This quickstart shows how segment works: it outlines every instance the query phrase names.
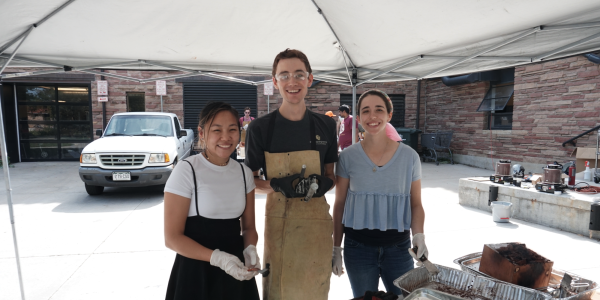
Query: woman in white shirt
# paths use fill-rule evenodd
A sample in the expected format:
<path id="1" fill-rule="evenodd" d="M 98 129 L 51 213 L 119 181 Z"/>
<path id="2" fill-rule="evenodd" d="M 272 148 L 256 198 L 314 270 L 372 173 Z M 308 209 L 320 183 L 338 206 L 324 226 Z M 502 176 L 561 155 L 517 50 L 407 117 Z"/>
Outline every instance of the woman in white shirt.
<path id="1" fill-rule="evenodd" d="M 250 169 L 230 158 L 239 140 L 240 131 L 238 122 L 239 116 L 237 111 L 225 102 L 212 102 L 207 104 L 201 112 L 198 130 L 202 152 L 178 163 L 165 186 L 164 209 L 164 230 L 166 246 L 177 253 L 167 289 L 166 299 L 259 299 L 255 278 L 257 274 L 256 269 L 260 269 L 260 260 L 257 254 L 256 247 L 258 236 L 255 226 L 254 204 L 255 200 L 253 175 Z"/>

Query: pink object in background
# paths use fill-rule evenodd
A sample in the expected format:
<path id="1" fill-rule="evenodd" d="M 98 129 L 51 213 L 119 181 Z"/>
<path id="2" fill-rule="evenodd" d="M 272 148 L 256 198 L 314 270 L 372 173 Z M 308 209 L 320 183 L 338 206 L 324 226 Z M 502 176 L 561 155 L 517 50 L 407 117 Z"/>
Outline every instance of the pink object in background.
<path id="1" fill-rule="evenodd" d="M 388 137 L 389 138 L 397 142 L 401 142 L 402 140 L 402 139 L 395 128 L 389 123 L 387 123 L 386 126 L 385 131 L 386 129 L 386 134 Z"/>

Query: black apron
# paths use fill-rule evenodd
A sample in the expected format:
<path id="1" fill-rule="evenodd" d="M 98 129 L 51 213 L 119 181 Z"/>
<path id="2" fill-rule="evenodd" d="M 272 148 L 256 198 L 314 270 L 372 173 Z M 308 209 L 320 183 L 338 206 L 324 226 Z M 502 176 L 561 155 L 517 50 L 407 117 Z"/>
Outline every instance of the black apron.
<path id="1" fill-rule="evenodd" d="M 221 299 L 258 300 L 259 296 L 255 279 L 240 281 L 234 278 L 218 267 L 212 266 L 209 262 L 188 258 L 177 253 L 167 288 L 166 300 L 176 300 L 191 299 L 195 300 L 208 299 L 212 300 Z M 187 217 L 184 234 L 205 247 L 211 249 L 218 249 L 238 257 L 244 263 L 243 251 L 244 245 L 239 217 L 231 219 L 211 219 L 200 216 L 198 208 L 198 199 L 196 178 L 194 169 L 189 161 L 183 160 L 189 163 L 192 169 L 196 199 L 196 206 L 197 216 Z M 245 172 L 241 165 L 244 182 L 244 196 L 246 192 Z"/>

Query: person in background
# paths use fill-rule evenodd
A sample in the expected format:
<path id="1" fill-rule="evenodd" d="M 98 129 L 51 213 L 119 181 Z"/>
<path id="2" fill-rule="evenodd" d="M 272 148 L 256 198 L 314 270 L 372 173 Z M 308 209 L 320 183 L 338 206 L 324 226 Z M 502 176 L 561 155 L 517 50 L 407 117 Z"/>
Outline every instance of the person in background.
<path id="1" fill-rule="evenodd" d="M 342 150 L 352 145 L 352 117 L 350 114 L 350 109 L 348 105 L 343 105 L 339 107 L 339 112 L 340 116 L 344 118 L 344 119 L 340 126 L 339 132 L 339 136 L 338 147 Z M 358 134 L 359 130 L 356 130 L 356 139 L 358 142 Z M 358 128 L 358 121 L 355 127 Z"/>
<path id="2" fill-rule="evenodd" d="M 241 141 L 240 145 L 245 147 L 245 141 L 246 133 L 249 123 L 255 119 L 255 118 L 250 116 L 251 112 L 251 109 L 247 106 L 244 110 L 244 116 L 239 119 L 240 128 L 241 134 Z"/>
<path id="3" fill-rule="evenodd" d="M 240 299 L 260 299 L 254 277 L 261 266 L 256 247 L 258 236 L 255 226 L 255 186 L 252 170 L 229 157 L 239 140 L 238 112 L 230 105 L 223 102 L 210 102 L 202 109 L 198 130 L 202 152 L 178 163 L 166 183 L 164 193 L 164 233 L 166 246 L 177 253 L 167 288 L 166 299 Z"/>
<path id="4" fill-rule="evenodd" d="M 336 169 L 336 197 L 333 211 L 334 229 L 334 250 L 332 259 L 333 273 L 339 276 L 343 274 L 342 259 L 346 266 L 354 297 L 363 296 L 366 291 L 377 291 L 380 277 L 387 291 L 400 296 L 401 290 L 394 285 L 393 281 L 414 267 L 413 257 L 429 256 L 424 237 L 424 224 L 425 214 L 421 201 L 421 164 L 418 154 L 410 147 L 402 143 L 398 143 L 387 137 L 385 129 L 392 116 L 391 100 L 383 91 L 371 90 L 362 94 L 358 102 L 358 120 L 368 134 L 363 141 L 350 146 L 341 152 Z M 412 245 L 418 247 L 418 254 L 411 251 L 411 230 L 413 236 Z M 344 248 L 340 246 L 345 233 Z M 342 258 L 342 252 L 345 248 L 345 254 Z"/>
<path id="5" fill-rule="evenodd" d="M 340 137 L 339 136 L 339 132 L 340 122 L 340 118 L 335 115 L 334 115 L 332 111 L 328 111 L 324 114 L 326 115 L 333 118 L 336 122 L 336 138 Z"/>

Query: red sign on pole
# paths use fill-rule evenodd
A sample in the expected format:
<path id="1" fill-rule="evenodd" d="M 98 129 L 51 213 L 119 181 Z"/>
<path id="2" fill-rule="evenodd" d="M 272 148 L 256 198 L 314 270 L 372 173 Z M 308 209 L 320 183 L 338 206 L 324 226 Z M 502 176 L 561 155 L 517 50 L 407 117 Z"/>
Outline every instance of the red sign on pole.
<path id="1" fill-rule="evenodd" d="M 103 96 L 107 96 L 108 94 L 108 86 L 107 81 L 97 81 L 97 94 Z"/>
<path id="2" fill-rule="evenodd" d="M 162 80 L 157 80 L 156 83 L 156 95 L 167 95 L 166 88 L 166 81 Z"/>

